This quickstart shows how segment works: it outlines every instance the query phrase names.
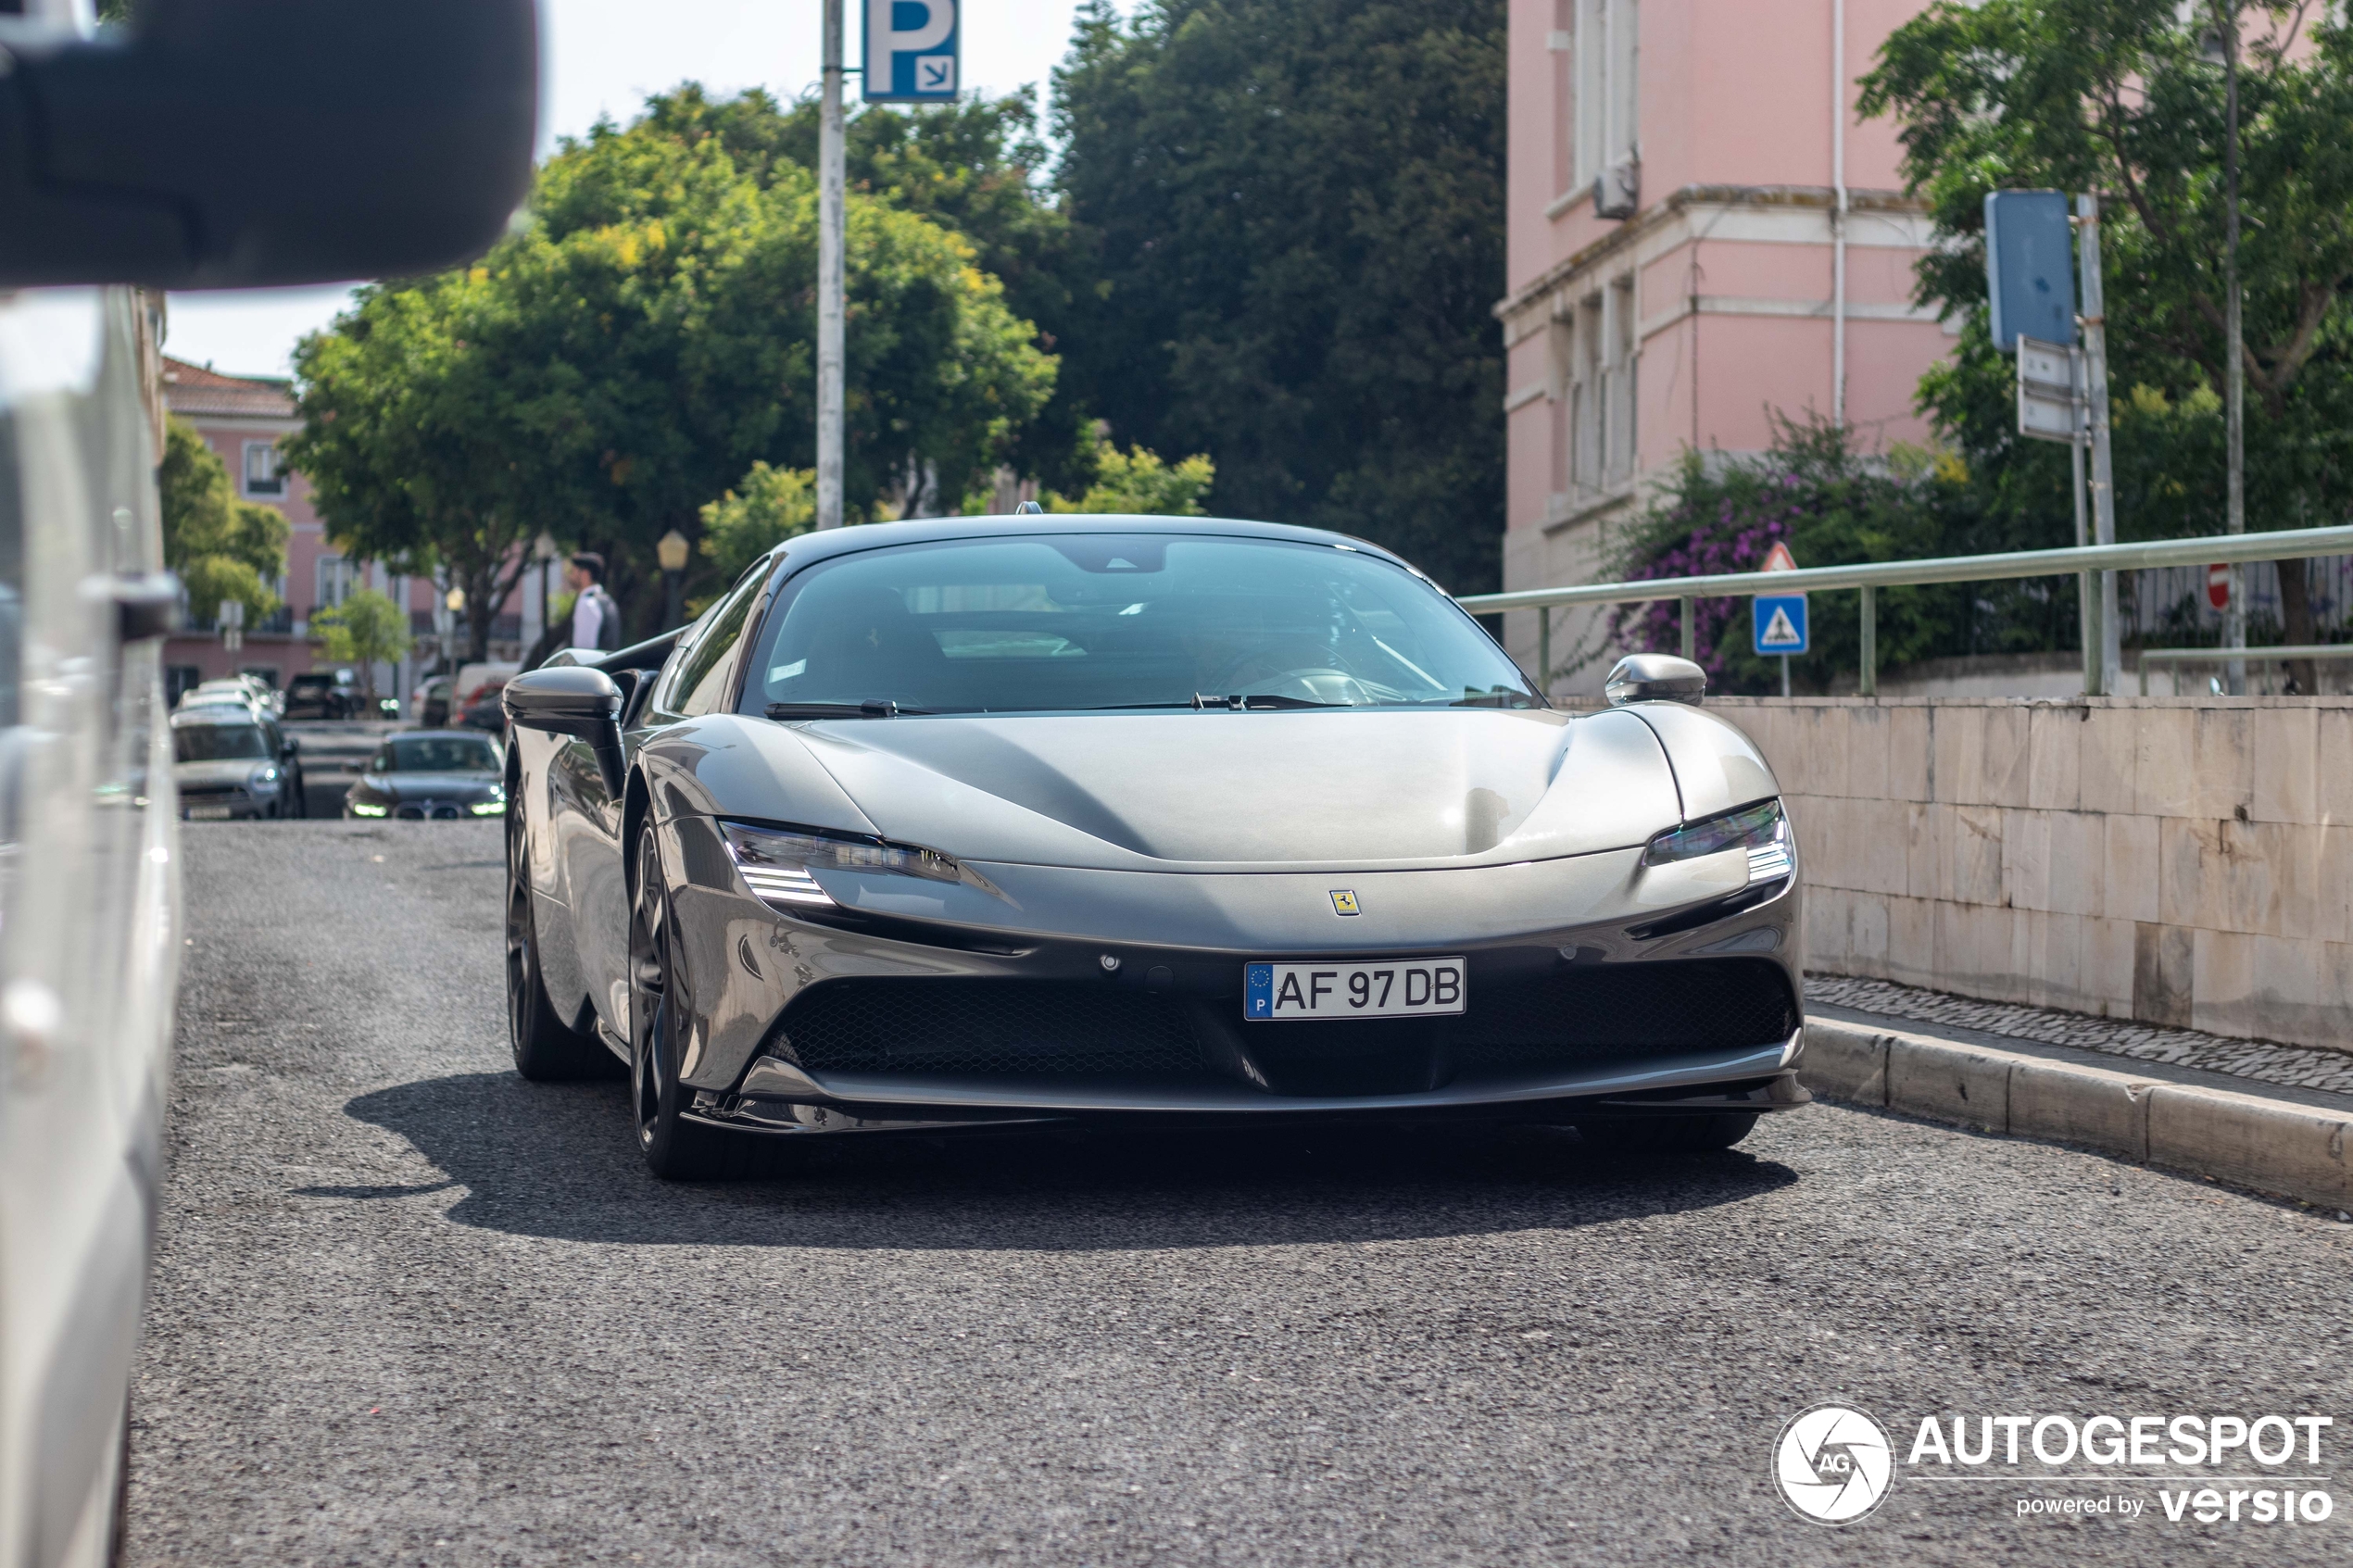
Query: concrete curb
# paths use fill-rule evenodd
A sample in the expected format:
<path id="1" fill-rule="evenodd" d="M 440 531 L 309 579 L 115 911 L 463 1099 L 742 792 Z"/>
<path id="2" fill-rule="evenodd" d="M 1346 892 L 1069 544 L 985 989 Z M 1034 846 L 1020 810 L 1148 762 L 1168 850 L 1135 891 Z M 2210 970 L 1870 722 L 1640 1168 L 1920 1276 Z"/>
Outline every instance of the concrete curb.
<path id="1" fill-rule="evenodd" d="M 2007 1135 L 2070 1143 L 2123 1158 L 2281 1195 L 2335 1210 L 2353 1209 L 2353 1162 L 2347 1162 L 2353 1111 L 2339 1112 L 2244 1093 L 2166 1082 L 2132 1073 L 1899 1031 L 1870 1030 L 1835 1020 L 1808 1017 L 1800 1081 L 1819 1097 Z"/>

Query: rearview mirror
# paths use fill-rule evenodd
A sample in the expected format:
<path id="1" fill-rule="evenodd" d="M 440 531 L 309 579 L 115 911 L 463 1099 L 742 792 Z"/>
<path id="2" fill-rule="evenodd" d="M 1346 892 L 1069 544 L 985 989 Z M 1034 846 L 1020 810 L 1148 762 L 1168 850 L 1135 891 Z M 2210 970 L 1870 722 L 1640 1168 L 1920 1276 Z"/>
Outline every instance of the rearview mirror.
<path id="1" fill-rule="evenodd" d="M 623 696 L 616 683 L 601 671 L 581 666 L 563 666 L 523 672 L 508 680 L 501 696 L 501 709 L 513 726 L 586 739 L 596 756 L 610 797 L 619 798 L 625 782 L 625 762 L 619 722 Z"/>
<path id="2" fill-rule="evenodd" d="M 483 251 L 500 234 L 527 191 L 536 118 L 537 56 L 535 0 L 411 0 L 375 6 L 302 0 L 140 0 L 132 28 L 94 39 L 11 31 L 0 71 L 0 287 L 120 282 L 183 289 L 304 284 L 436 270 Z"/>

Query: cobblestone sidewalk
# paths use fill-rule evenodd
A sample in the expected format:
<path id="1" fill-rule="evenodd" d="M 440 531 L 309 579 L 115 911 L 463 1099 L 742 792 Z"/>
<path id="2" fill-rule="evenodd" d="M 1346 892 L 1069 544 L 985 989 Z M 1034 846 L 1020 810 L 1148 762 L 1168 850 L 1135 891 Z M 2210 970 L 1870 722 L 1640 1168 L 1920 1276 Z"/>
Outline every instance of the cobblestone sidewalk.
<path id="1" fill-rule="evenodd" d="M 2353 1054 L 2268 1042 L 2245 1040 L 2057 1010 L 1972 999 L 1879 980 L 1809 974 L 1805 987 L 1807 1001 L 2132 1058 L 2229 1073 L 2284 1085 L 2353 1095 Z"/>

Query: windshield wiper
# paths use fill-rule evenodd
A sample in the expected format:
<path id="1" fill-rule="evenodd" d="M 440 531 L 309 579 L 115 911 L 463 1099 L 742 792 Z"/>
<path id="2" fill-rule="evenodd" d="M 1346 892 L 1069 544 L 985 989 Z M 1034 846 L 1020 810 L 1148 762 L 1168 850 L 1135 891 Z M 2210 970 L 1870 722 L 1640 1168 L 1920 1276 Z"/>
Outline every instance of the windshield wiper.
<path id="1" fill-rule="evenodd" d="M 1325 702 L 1275 694 L 1255 694 L 1221 696 L 1197 694 L 1189 706 L 1201 709 L 1222 709 L 1239 711 L 1255 709 L 1259 710 L 1348 708 L 1361 705 Z"/>
<path id="2" fill-rule="evenodd" d="M 890 699 L 869 699 L 860 703 L 834 702 L 774 702 L 766 706 L 765 716 L 774 721 L 837 718 L 887 718 L 904 715 L 930 714 L 930 709 L 902 706 Z"/>

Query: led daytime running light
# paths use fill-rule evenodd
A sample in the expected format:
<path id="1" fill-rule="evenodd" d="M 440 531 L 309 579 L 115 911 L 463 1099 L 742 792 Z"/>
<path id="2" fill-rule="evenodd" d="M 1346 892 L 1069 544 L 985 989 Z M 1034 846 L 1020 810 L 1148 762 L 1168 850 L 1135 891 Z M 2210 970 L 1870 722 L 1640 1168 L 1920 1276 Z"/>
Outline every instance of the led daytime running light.
<path id="1" fill-rule="evenodd" d="M 961 870 L 954 859 L 932 850 L 861 839 L 839 838 L 811 832 L 763 828 L 723 821 L 719 825 L 738 873 L 754 895 L 776 909 L 833 906 L 836 902 L 812 875 L 812 869 L 880 872 L 943 882 L 961 881 Z"/>
<path id="2" fill-rule="evenodd" d="M 1786 817 L 1779 800 L 1769 800 L 1711 817 L 1656 836 L 1645 848 L 1643 865 L 1661 866 L 1743 847 L 1747 851 L 1749 880 L 1753 884 L 1789 876 L 1794 869 Z"/>

